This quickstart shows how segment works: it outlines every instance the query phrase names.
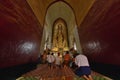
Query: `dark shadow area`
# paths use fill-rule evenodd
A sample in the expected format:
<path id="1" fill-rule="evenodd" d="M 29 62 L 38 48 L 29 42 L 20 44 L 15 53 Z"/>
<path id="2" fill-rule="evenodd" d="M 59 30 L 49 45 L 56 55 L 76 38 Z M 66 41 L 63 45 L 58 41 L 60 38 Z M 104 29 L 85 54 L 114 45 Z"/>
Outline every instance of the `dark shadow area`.
<path id="1" fill-rule="evenodd" d="M 93 62 L 95 63 L 92 62 L 92 64 L 90 61 L 90 65 L 92 70 L 102 74 L 111 78 L 114 80 L 120 80 L 120 66 L 117 66 L 109 64 L 97 63 Z"/>
<path id="2" fill-rule="evenodd" d="M 36 68 L 36 65 L 39 63 L 35 62 L 37 63 L 30 63 L 17 66 L 7 68 L 1 69 L 0 70 L 0 80 L 17 80 L 15 79 L 21 76 L 21 75 L 32 70 Z"/>
<path id="3" fill-rule="evenodd" d="M 34 63 L 30 63 L 17 66 L 6 68 L 0 69 L 0 80 L 17 80 L 15 79 L 21 76 L 21 75 L 34 69 L 35 69 L 38 63 L 41 63 L 40 60 L 41 62 L 40 58 L 39 61 Z M 91 69 L 94 71 L 109 77 L 113 79 L 114 80 L 120 80 L 120 66 L 110 65 L 112 64 L 106 64 L 100 63 L 90 62 Z"/>

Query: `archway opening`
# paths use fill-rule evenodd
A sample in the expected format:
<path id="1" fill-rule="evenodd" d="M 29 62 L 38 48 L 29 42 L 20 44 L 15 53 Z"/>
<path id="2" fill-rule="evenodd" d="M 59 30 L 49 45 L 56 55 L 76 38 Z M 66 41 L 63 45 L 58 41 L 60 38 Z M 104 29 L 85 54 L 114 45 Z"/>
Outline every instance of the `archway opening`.
<path id="1" fill-rule="evenodd" d="M 41 53 L 43 53 L 43 50 L 48 49 L 55 51 L 66 51 L 71 49 L 72 48 L 76 49 L 78 53 L 79 51 L 80 53 L 82 52 L 80 44 L 79 37 L 78 33 L 77 28 L 75 17 L 75 16 L 71 7 L 64 2 L 63 1 L 59 1 L 57 2 L 56 2 L 50 5 L 47 10 L 45 19 L 44 28 L 41 45 Z M 62 37 L 60 34 L 59 38 L 61 36 L 61 37 L 59 40 L 56 34 L 60 32 L 62 32 L 63 32 L 64 37 Z M 60 29 L 62 28 L 58 28 L 58 25 L 60 26 L 61 25 L 63 30 L 58 30 L 59 29 Z M 57 40 L 57 44 L 55 44 L 55 40 Z M 56 32 L 57 30 L 60 31 L 58 32 Z M 62 40 L 62 38 L 65 38 L 65 39 Z M 58 29 L 55 29 L 53 28 L 57 28 Z M 63 47 L 64 44 L 64 49 Z"/>

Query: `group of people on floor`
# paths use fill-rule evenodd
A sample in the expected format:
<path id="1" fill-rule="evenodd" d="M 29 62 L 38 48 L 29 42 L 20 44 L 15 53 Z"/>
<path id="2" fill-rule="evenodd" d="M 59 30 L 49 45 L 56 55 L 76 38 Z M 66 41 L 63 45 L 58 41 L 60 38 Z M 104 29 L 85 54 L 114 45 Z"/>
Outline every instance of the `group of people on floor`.
<path id="1" fill-rule="evenodd" d="M 93 80 L 91 76 L 91 71 L 89 63 L 87 57 L 85 55 L 77 53 L 78 52 L 75 52 L 71 54 L 70 52 L 66 51 L 65 54 L 61 54 L 60 52 L 56 53 L 51 52 L 50 54 L 49 50 L 47 53 L 45 50 L 42 56 L 42 61 L 43 63 L 47 63 L 50 69 L 56 68 L 57 67 L 61 68 L 61 67 L 65 68 L 66 67 L 71 67 L 74 71 L 76 75 L 84 78 L 87 80 Z"/>

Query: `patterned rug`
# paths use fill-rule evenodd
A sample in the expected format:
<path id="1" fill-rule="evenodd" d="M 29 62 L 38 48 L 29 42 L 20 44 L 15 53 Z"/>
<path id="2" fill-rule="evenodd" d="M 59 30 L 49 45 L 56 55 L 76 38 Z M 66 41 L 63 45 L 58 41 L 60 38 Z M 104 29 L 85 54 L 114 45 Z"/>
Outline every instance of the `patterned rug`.
<path id="1" fill-rule="evenodd" d="M 55 66 L 51 69 L 49 68 L 47 64 L 42 64 L 38 65 L 36 69 L 32 71 L 28 72 L 24 74 L 20 77 L 15 80 L 86 80 L 82 78 L 75 75 L 72 69 L 68 67 L 62 68 L 64 67 L 58 68 L 60 67 L 55 67 Z M 96 72 L 92 71 L 92 75 L 91 73 L 93 79 L 96 80 L 113 80 L 109 78 Z"/>

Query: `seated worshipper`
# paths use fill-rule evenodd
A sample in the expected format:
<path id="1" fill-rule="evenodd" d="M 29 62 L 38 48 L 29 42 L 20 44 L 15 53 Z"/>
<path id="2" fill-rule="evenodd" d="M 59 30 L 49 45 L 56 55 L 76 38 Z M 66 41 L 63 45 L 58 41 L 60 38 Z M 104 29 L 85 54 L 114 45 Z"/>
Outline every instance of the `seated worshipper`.
<path id="1" fill-rule="evenodd" d="M 65 55 L 64 56 L 64 69 L 67 65 L 68 67 L 71 59 L 71 57 L 68 51 L 67 51 Z"/>
<path id="2" fill-rule="evenodd" d="M 75 58 L 75 63 L 78 67 L 75 71 L 75 73 L 77 76 L 85 78 L 87 80 L 93 80 L 91 76 L 91 71 L 87 57 L 85 55 L 77 53 L 77 56 Z"/>
<path id="3" fill-rule="evenodd" d="M 47 53 L 48 52 L 44 51 L 42 57 L 42 63 L 46 63 Z"/>
<path id="4" fill-rule="evenodd" d="M 71 64 L 71 67 L 74 71 L 77 67 L 77 65 L 75 63 L 75 58 L 77 55 L 77 53 L 74 53 L 73 56 Z"/>
<path id="5" fill-rule="evenodd" d="M 56 67 L 57 67 L 61 68 L 62 58 L 61 56 L 60 58 L 60 54 L 59 52 L 55 58 L 55 63 Z"/>
<path id="6" fill-rule="evenodd" d="M 55 60 L 55 58 L 53 54 L 54 53 L 50 54 L 50 52 L 48 52 L 47 59 L 48 65 L 50 68 L 51 70 L 53 68 L 53 64 Z"/>

